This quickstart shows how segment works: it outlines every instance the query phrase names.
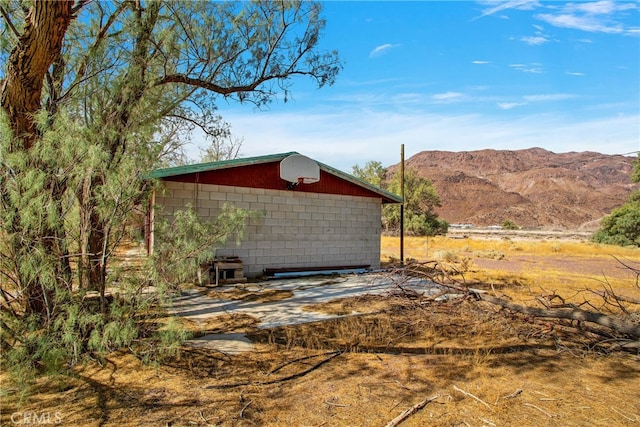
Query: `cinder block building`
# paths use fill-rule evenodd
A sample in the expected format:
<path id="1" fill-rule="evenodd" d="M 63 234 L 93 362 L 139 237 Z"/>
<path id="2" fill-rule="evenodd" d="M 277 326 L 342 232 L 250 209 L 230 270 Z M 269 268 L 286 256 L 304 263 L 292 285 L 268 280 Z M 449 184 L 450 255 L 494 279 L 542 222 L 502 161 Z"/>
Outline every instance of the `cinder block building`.
<path id="1" fill-rule="evenodd" d="M 383 204 L 401 202 L 401 198 L 357 178 L 294 152 L 155 170 L 149 175 L 163 182 L 152 198 L 151 224 L 155 215 L 170 216 L 191 204 L 204 219 L 217 217 L 226 202 L 237 207 L 263 212 L 258 218 L 252 218 L 246 228 L 244 239 L 239 245 L 234 241 L 217 250 L 216 257 L 237 257 L 242 260 L 245 277 L 257 277 L 268 271 L 339 269 L 360 268 L 378 268 L 380 263 L 381 210 Z M 152 251 L 153 237 L 151 232 L 150 245 Z"/>

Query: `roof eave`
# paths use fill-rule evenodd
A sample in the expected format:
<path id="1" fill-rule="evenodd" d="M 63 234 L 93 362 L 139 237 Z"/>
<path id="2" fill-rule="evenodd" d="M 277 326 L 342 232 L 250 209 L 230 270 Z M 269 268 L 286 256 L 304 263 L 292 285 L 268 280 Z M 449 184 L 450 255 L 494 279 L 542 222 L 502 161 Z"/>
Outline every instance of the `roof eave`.
<path id="1" fill-rule="evenodd" d="M 403 202 L 401 197 L 385 190 L 368 182 L 334 168 L 318 161 L 321 169 L 328 173 L 332 174 L 348 181 L 354 184 L 367 189 L 381 196 L 383 203 L 401 203 Z"/>
<path id="2" fill-rule="evenodd" d="M 158 179 L 170 177 L 214 170 L 221 170 L 236 167 L 252 165 L 272 162 L 284 159 L 290 155 L 299 153 L 293 152 L 277 154 L 230 160 L 202 163 L 191 165 L 180 166 L 158 169 L 149 172 L 146 178 Z"/>

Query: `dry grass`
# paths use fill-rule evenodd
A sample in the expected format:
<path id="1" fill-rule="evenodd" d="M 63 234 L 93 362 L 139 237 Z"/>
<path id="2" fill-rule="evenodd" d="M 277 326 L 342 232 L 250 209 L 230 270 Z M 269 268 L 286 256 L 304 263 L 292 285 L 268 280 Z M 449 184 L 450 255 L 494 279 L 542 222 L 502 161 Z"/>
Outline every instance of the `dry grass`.
<path id="1" fill-rule="evenodd" d="M 78 371 L 74 379 L 40 381 L 39 393 L 20 405 L 11 395 L 3 404 L 3 424 L 9 424 L 11 413 L 58 411 L 66 425 L 114 426 L 199 425 L 247 426 L 258 425 L 287 426 L 380 426 L 428 396 L 440 396 L 406 421 L 405 426 L 498 425 L 540 426 L 632 425 L 640 421 L 640 368 L 637 357 L 621 354 L 602 356 L 581 345 L 581 338 L 568 332 L 551 331 L 542 324 L 529 323 L 473 302 L 414 304 L 398 298 L 389 298 L 386 315 L 351 316 L 326 322 L 273 329 L 252 336 L 259 343 L 257 352 L 231 356 L 204 350 L 188 350 L 179 358 L 159 367 L 143 366 L 130 355 L 115 352 L 104 366 L 89 366 Z"/>
<path id="2" fill-rule="evenodd" d="M 233 356 L 202 349 L 186 349 L 181 356 L 161 366 L 145 366 L 127 353 L 112 353 L 105 365 L 92 364 L 78 369 L 73 377 L 40 379 L 35 394 L 20 402 L 17 391 L 3 381 L 1 424 L 12 425 L 11 414 L 60 415 L 63 425 L 102 426 L 186 426 L 199 425 L 248 426 L 382 426 L 408 408 L 430 396 L 439 396 L 401 425 L 406 426 L 558 426 L 640 425 L 640 360 L 636 354 L 594 352 L 595 338 L 578 330 L 514 315 L 484 303 L 463 299 L 440 303 L 390 296 L 371 296 L 333 301 L 315 309 L 344 316 L 327 321 L 260 331 L 253 316 L 230 314 L 209 319 L 205 324 L 186 324 L 193 332 L 247 332 L 256 343 L 256 351 Z M 616 290 L 633 292 L 635 282 L 612 256 L 638 262 L 640 251 L 575 242 L 484 241 L 429 238 L 429 255 L 439 252 L 443 262 L 460 267 L 466 258 L 465 280 L 487 281 L 496 291 L 533 304 L 542 290 L 584 299 L 585 293 L 573 294 L 588 284 L 603 285 L 604 276 Z M 427 260 L 425 239 L 408 238 L 406 256 L 421 260 Z M 383 253 L 394 253 L 398 241 L 383 238 Z M 236 298 L 259 298 L 245 290 L 233 293 Z"/>
<path id="3" fill-rule="evenodd" d="M 593 304 L 596 308 L 604 302 L 589 290 L 599 291 L 610 288 L 622 295 L 631 296 L 640 293 L 636 283 L 636 273 L 623 265 L 620 261 L 640 269 L 640 248 L 620 247 L 587 242 L 550 240 L 468 239 L 452 239 L 440 236 L 428 238 L 405 237 L 405 258 L 423 261 L 436 259 L 445 263 L 453 262 L 464 275 L 462 279 L 472 284 L 481 283 L 492 285 L 497 290 L 520 302 L 534 302 L 537 296 L 558 294 L 563 296 L 567 302 Z M 399 250 L 399 238 L 382 237 L 383 260 L 395 259 Z"/>
<path id="4" fill-rule="evenodd" d="M 433 237 L 405 237 L 405 257 L 423 260 L 428 258 L 438 251 L 453 251 L 460 254 L 479 255 L 491 252 L 502 253 L 506 256 L 524 255 L 544 257 L 563 255 L 570 256 L 583 256 L 599 258 L 608 258 L 614 256 L 622 258 L 638 259 L 640 253 L 638 248 L 606 245 L 583 241 L 564 241 L 556 239 L 544 240 L 515 240 L 507 238 L 499 239 L 480 239 L 476 238 L 454 239 L 443 236 Z M 383 236 L 381 240 L 381 250 L 383 259 L 391 257 L 397 258 L 399 253 L 399 238 L 395 237 Z"/>

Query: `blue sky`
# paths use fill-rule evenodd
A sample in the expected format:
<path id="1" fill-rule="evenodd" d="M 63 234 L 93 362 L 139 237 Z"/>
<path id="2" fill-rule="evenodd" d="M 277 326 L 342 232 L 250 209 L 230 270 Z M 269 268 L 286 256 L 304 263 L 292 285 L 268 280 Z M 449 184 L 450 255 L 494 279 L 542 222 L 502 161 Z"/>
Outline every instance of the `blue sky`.
<path id="1" fill-rule="evenodd" d="M 470 1 L 356 2 L 331 1 L 323 4 L 327 24 L 321 43 L 322 49 L 338 50 L 345 66 L 334 85 L 318 90 L 306 80 L 295 81 L 289 102 L 275 101 L 268 110 L 256 111 L 252 106 L 220 104 L 220 112 L 229 123 L 235 136 L 244 140 L 241 151 L 242 157 L 296 151 L 350 173 L 351 167 L 374 159 L 386 166 L 399 162 L 401 144 L 405 144 L 405 158 L 424 150 L 467 151 L 481 149 L 516 149 L 540 147 L 556 152 L 589 151 L 623 155 L 640 150 L 640 3 L 633 1 L 559 2 L 519 1 Z"/>

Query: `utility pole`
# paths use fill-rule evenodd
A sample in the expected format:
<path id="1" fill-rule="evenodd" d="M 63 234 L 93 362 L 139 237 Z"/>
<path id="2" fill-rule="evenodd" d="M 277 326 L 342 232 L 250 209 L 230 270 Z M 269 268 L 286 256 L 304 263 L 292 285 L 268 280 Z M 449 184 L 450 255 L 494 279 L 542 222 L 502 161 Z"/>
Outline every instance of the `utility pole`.
<path id="1" fill-rule="evenodd" d="M 401 159 L 400 166 L 401 194 L 402 202 L 400 206 L 400 262 L 401 266 L 404 266 L 404 207 L 405 189 L 404 156 L 404 144 L 401 144 Z"/>

